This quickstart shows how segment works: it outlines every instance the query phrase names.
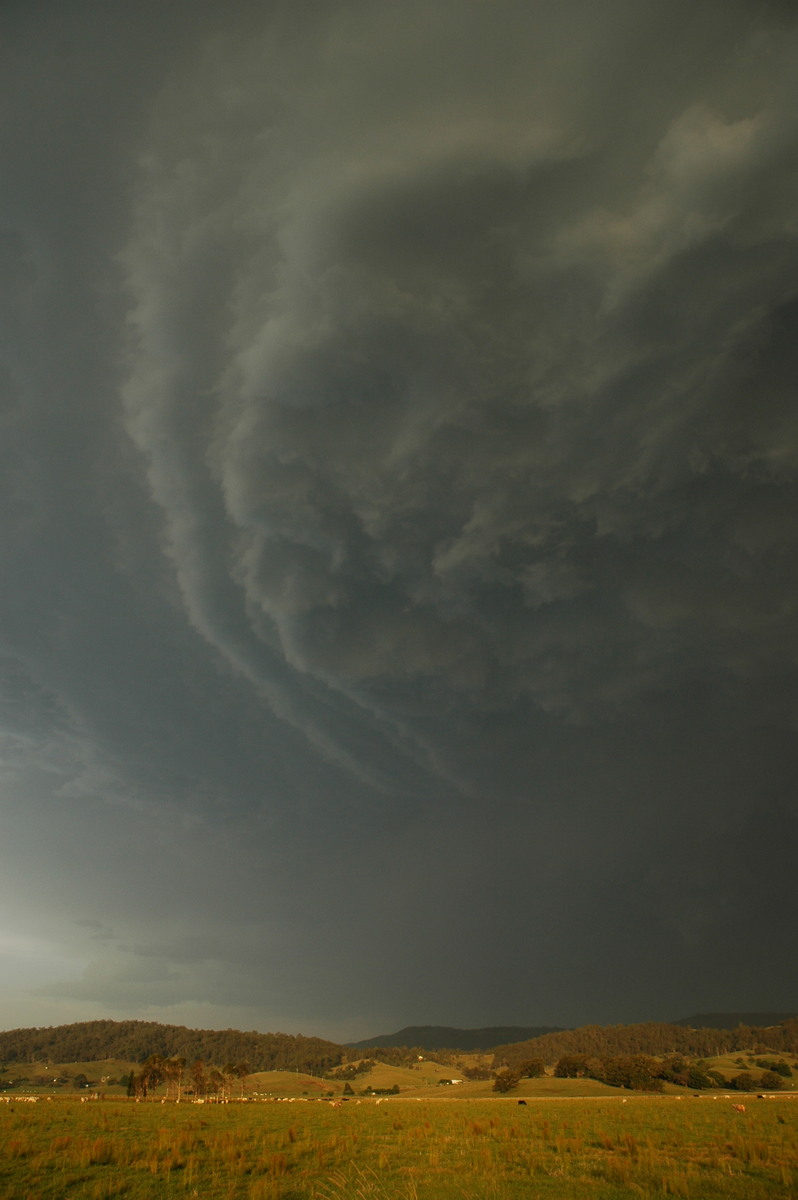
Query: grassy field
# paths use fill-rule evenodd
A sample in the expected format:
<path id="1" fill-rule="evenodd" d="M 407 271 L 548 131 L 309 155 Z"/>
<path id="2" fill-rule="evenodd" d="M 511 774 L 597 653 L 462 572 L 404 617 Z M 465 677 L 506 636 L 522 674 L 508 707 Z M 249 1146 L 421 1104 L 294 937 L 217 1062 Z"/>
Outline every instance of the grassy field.
<path id="1" fill-rule="evenodd" d="M 798 1098 L 744 1099 L 746 1113 L 736 1112 L 730 1100 L 649 1096 L 531 1099 L 519 1107 L 516 1097 L 466 1100 L 450 1095 L 418 1100 L 351 1101 L 335 1108 L 322 1101 L 266 1102 L 215 1106 L 115 1100 L 81 1102 L 78 1098 L 0 1103 L 0 1200 L 323 1200 L 519 1200 L 528 1196 L 547 1200 L 601 1200 L 669 1196 L 693 1200 L 792 1200 L 798 1191 Z"/>

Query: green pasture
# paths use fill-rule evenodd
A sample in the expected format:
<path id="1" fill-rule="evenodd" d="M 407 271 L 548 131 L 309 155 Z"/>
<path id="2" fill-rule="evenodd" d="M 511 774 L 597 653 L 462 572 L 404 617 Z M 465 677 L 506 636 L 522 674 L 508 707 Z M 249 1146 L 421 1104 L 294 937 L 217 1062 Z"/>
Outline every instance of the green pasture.
<path id="1" fill-rule="evenodd" d="M 790 1200 L 798 1193 L 798 1098 L 744 1099 L 746 1111 L 739 1114 L 728 1099 L 660 1096 L 530 1099 L 520 1106 L 516 1097 L 466 1100 L 449 1095 L 433 1099 L 352 1100 L 337 1107 L 320 1100 L 204 1105 L 67 1098 L 0 1104 L 0 1200 L 302 1200 L 522 1200 L 597 1200 L 670 1196 L 693 1200 Z"/>

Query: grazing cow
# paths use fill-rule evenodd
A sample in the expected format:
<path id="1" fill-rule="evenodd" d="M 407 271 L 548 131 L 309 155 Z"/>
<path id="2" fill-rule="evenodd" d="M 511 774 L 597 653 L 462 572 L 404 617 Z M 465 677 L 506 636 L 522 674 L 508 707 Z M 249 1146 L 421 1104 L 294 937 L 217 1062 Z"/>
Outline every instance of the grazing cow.
<path id="1" fill-rule="evenodd" d="M 523 1099 L 519 1099 L 517 1103 L 520 1105 L 526 1106 L 526 1101 Z"/>
<path id="2" fill-rule="evenodd" d="M 746 1109 L 744 1104 L 734 1104 L 733 1107 L 734 1110 L 739 1113 L 745 1113 Z"/>

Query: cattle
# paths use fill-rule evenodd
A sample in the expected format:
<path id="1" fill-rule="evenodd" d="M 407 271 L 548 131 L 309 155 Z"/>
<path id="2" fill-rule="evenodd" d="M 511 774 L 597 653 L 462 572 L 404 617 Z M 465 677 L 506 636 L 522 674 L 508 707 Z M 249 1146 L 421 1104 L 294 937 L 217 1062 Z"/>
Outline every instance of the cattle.
<path id="1" fill-rule="evenodd" d="M 745 1113 L 746 1109 L 744 1104 L 735 1104 L 732 1106 L 735 1112 L 741 1113 Z"/>
<path id="2" fill-rule="evenodd" d="M 518 1105 L 526 1106 L 526 1101 L 522 1099 L 519 1099 L 517 1103 L 518 1103 Z"/>

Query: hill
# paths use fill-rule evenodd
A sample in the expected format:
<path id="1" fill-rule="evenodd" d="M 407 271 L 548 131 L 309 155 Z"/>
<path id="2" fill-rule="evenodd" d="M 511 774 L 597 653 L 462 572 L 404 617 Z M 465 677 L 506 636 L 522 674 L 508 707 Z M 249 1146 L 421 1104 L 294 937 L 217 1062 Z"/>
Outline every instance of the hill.
<path id="1" fill-rule="evenodd" d="M 657 1056 L 679 1054 L 694 1058 L 704 1058 L 747 1050 L 786 1053 L 798 1053 L 798 1019 L 790 1019 L 772 1026 L 737 1026 L 731 1029 L 695 1028 L 674 1024 L 656 1023 L 610 1026 L 588 1026 L 546 1034 L 526 1041 L 495 1047 L 494 1064 L 514 1065 L 529 1059 L 540 1058 L 550 1065 L 567 1055 L 587 1055 L 601 1058 L 640 1054 Z"/>
<path id="2" fill-rule="evenodd" d="M 476 1051 L 493 1049 L 497 1045 L 524 1040 L 559 1031 L 560 1027 L 489 1027 L 478 1029 L 464 1029 L 436 1026 L 410 1026 L 392 1034 L 379 1036 L 347 1044 L 350 1048 L 369 1049 L 392 1047 L 410 1048 L 429 1051 L 448 1050 Z"/>
<path id="3" fill-rule="evenodd" d="M 344 1046 L 319 1038 L 285 1034 L 192 1029 L 153 1022 L 100 1020 L 53 1027 L 21 1029 L 0 1032 L 0 1061 L 10 1064 L 96 1062 L 111 1060 L 140 1063 L 154 1054 L 219 1065 L 246 1062 L 252 1071 L 301 1071 L 320 1076 L 358 1057 L 357 1051 L 367 1050 L 370 1056 L 396 1066 L 408 1065 L 417 1051 L 438 1054 L 449 1063 L 455 1050 L 470 1054 L 492 1049 L 495 1065 L 519 1063 L 537 1057 L 552 1065 L 565 1055 L 582 1054 L 602 1057 L 642 1054 L 658 1056 L 678 1053 L 695 1059 L 746 1051 L 798 1054 L 798 1017 L 772 1023 L 773 1014 L 706 1014 L 676 1022 L 610 1026 L 586 1026 L 572 1030 L 547 1027 L 489 1027 L 469 1030 L 436 1026 L 412 1026 L 391 1034 Z M 768 1017 L 767 1024 L 739 1023 L 744 1016 Z"/>
<path id="4" fill-rule="evenodd" d="M 153 1022 L 100 1020 L 53 1027 L 21 1029 L 0 1032 L 0 1062 L 99 1062 L 110 1058 L 140 1063 L 155 1053 L 168 1058 L 178 1056 L 190 1061 L 201 1060 L 208 1063 L 247 1062 L 253 1070 L 296 1070 L 320 1073 L 341 1064 L 348 1056 L 343 1046 L 317 1038 L 294 1035 L 235 1031 L 198 1030 Z"/>

